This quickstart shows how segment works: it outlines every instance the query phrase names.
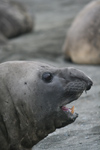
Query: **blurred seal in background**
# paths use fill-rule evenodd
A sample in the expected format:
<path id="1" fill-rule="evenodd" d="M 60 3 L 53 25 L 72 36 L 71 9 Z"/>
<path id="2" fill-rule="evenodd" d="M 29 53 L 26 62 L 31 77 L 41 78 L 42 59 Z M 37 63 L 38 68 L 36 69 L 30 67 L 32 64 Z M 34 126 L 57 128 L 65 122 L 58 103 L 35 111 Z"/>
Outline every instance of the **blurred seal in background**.
<path id="1" fill-rule="evenodd" d="M 19 2 L 12 1 L 8 0 L 0 0 L 0 43 L 2 43 L 6 41 L 6 38 L 10 38 L 15 37 L 28 32 L 32 31 L 32 30 L 34 26 L 33 18 L 32 17 L 27 11 L 23 4 L 22 4 Z"/>
<path id="2" fill-rule="evenodd" d="M 85 64 L 100 64 L 100 0 L 96 0 L 98 1 L 93 1 L 86 6 L 78 15 L 75 19 L 67 34 L 67 36 L 63 47 L 63 51 L 66 59 L 73 61 L 74 63 Z"/>

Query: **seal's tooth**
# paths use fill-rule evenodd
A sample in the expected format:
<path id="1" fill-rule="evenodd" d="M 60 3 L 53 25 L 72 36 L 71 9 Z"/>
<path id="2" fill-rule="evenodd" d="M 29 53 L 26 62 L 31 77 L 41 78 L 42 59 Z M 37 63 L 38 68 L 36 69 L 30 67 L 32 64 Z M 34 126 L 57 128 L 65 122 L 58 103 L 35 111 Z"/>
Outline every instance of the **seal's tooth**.
<path id="1" fill-rule="evenodd" d="M 76 107 L 72 106 L 74 107 L 70 108 L 72 115 L 74 112 L 74 108 Z"/>

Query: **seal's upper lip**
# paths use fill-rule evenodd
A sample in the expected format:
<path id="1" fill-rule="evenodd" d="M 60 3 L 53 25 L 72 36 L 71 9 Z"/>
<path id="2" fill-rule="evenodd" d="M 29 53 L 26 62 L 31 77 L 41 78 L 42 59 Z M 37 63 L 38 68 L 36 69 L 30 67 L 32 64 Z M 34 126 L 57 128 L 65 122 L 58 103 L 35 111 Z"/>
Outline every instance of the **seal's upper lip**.
<path id="1" fill-rule="evenodd" d="M 78 94 L 77 95 L 75 98 L 71 99 L 72 100 L 67 99 L 61 103 L 60 107 L 62 107 L 76 100 L 78 100 L 78 98 L 82 95 L 83 91 Z"/>
<path id="2" fill-rule="evenodd" d="M 74 112 L 74 105 L 72 108 L 68 108 L 67 105 L 67 104 L 72 102 L 73 101 L 77 100 L 82 94 L 84 92 L 82 92 L 78 94 L 76 99 L 74 99 L 68 102 L 69 103 L 63 102 L 62 105 L 60 107 L 63 112 L 66 113 L 70 112 L 73 116 Z M 67 99 L 66 101 L 68 101 Z"/>

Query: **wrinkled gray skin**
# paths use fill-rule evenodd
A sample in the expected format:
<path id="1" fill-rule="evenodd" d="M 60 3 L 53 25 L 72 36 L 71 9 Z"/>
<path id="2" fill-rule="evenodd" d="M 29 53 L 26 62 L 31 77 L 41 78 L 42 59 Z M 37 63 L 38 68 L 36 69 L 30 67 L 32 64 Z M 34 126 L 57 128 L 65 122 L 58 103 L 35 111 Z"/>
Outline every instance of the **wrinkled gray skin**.
<path id="1" fill-rule="evenodd" d="M 21 3 L 9 0 L 0 0 L 0 43 L 2 43 L 6 41 L 6 38 L 10 38 L 15 37 L 24 33 L 26 33 L 32 31 L 33 25 L 33 20 L 31 16 L 26 10 L 25 8 Z"/>
<path id="2" fill-rule="evenodd" d="M 63 68 L 61 69 L 53 67 L 49 65 L 36 62 L 28 62 L 16 61 L 14 62 L 9 62 L 0 64 L 0 150 L 26 150 L 30 149 L 34 145 L 45 137 L 50 133 L 55 131 L 56 128 L 60 128 L 65 126 L 75 121 L 78 116 L 76 113 L 73 114 L 69 112 L 65 114 L 60 107 L 75 100 L 81 95 L 84 90 L 89 90 L 92 85 L 92 80 L 88 77 L 82 72 L 73 68 Z M 43 75 L 47 73 L 46 72 L 53 74 L 51 79 L 48 83 L 45 79 Z"/>

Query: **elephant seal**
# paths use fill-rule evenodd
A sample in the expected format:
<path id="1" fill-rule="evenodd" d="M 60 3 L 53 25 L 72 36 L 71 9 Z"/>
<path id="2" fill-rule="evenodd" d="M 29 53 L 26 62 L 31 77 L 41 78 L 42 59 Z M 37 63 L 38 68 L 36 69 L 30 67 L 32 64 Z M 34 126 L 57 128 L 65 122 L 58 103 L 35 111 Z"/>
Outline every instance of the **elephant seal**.
<path id="1" fill-rule="evenodd" d="M 68 109 L 65 105 L 79 98 L 83 91 L 89 90 L 92 85 L 91 79 L 82 72 L 73 68 L 58 68 L 48 65 L 44 63 L 29 61 L 15 61 L 13 62 L 7 62 L 0 64 L 0 150 L 26 150 L 30 149 L 34 145 L 45 137 L 50 133 L 55 131 L 56 128 L 60 128 L 65 126 L 75 121 L 78 116 L 77 113 L 71 113 L 69 107 Z"/>
<path id="2" fill-rule="evenodd" d="M 78 15 L 75 19 L 70 28 L 68 31 L 66 40 L 65 41 L 63 48 L 64 55 L 66 59 L 72 60 L 74 63 L 85 64 L 100 64 L 100 0 L 95 0 L 97 1 L 93 1 L 87 5 L 85 7 Z"/>
<path id="3" fill-rule="evenodd" d="M 20 2 L 16 2 L 8 0 L 0 0 L 0 33 L 6 38 L 10 38 L 15 37 L 22 34 L 32 31 L 33 25 L 33 20 L 31 16 L 26 10 L 26 9 Z"/>

